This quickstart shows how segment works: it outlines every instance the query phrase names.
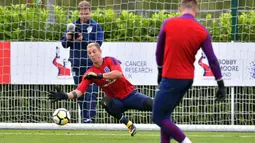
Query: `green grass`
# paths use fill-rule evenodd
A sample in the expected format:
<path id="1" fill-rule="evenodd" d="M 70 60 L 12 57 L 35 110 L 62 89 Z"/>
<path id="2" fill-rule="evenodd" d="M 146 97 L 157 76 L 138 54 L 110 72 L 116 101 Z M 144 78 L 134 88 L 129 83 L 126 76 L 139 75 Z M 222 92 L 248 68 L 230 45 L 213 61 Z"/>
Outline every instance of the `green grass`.
<path id="1" fill-rule="evenodd" d="M 3 143 L 159 143 L 160 141 L 159 132 L 148 132 L 140 131 L 133 137 L 129 136 L 128 131 L 83 131 L 79 130 L 75 131 L 65 130 L 59 130 L 55 131 L 51 130 L 0 130 L 0 142 Z M 193 143 L 255 143 L 255 133 L 232 133 L 226 132 L 228 133 L 218 132 L 188 132 L 186 133 Z M 170 143 L 176 143 L 174 140 Z"/>

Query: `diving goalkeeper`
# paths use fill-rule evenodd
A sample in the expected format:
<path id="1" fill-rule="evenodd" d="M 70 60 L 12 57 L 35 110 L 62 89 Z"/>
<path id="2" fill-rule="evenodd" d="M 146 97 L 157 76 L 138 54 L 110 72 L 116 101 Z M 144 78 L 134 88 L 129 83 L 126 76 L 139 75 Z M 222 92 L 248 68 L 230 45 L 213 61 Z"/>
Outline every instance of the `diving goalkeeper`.
<path id="1" fill-rule="evenodd" d="M 106 111 L 111 115 L 126 125 L 128 129 L 131 136 L 134 136 L 136 132 L 136 128 L 132 121 L 130 121 L 121 114 L 130 109 L 136 109 L 142 111 L 152 111 L 153 100 L 149 97 L 145 95 L 138 92 L 135 86 L 130 83 L 123 75 L 119 60 L 112 57 L 102 57 L 101 52 L 100 45 L 96 43 L 90 43 L 87 47 L 88 56 L 93 61 L 93 66 L 85 73 L 82 81 L 76 89 L 68 93 L 65 93 L 58 89 L 55 91 L 50 91 L 49 98 L 54 101 L 65 99 L 76 99 L 83 95 L 83 94 L 89 86 L 90 84 L 94 83 L 101 87 L 104 92 L 108 95 L 101 100 L 101 104 Z"/>

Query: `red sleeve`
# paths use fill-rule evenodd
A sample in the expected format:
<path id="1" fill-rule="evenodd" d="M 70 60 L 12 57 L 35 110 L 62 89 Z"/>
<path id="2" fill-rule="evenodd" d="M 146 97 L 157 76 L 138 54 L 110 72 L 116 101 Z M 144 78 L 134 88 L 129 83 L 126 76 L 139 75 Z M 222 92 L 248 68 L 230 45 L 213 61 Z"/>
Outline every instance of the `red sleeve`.
<path id="1" fill-rule="evenodd" d="M 80 83 L 76 89 L 77 90 L 81 91 L 82 93 L 86 93 L 85 92 L 89 86 L 89 85 L 93 82 L 89 80 L 85 80 L 84 77 L 87 73 L 91 72 L 91 69 L 89 69 L 89 70 L 85 72 L 82 78 L 82 82 Z"/>
<path id="2" fill-rule="evenodd" d="M 122 71 L 120 64 L 120 61 L 119 61 L 116 59 L 112 57 L 109 57 L 108 61 L 107 59 L 107 63 L 111 71 L 116 70 L 120 71 L 121 73 Z"/>
<path id="3" fill-rule="evenodd" d="M 87 80 L 82 80 L 82 82 L 80 83 L 76 89 L 77 90 L 81 91 L 82 93 L 86 93 L 85 92 L 91 83 L 91 81 Z"/>

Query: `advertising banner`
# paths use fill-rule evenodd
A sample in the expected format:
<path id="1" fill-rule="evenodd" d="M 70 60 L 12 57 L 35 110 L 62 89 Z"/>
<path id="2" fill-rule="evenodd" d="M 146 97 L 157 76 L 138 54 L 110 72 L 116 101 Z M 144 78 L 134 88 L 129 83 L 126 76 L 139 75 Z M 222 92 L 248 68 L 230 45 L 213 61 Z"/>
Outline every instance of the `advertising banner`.
<path id="1" fill-rule="evenodd" d="M 64 49 L 60 42 L 11 42 L 11 55 L 10 53 L 11 60 L 11 75 L 10 79 L 12 84 L 74 84 L 72 76 L 71 65 L 68 60 L 69 56 L 69 49 Z M 103 56 L 111 56 L 116 58 L 120 61 L 123 72 L 126 78 L 135 85 L 157 85 L 157 66 L 155 57 L 156 43 L 138 42 L 140 43 L 132 42 L 128 43 L 124 42 L 104 42 L 102 46 L 102 52 Z M 214 51 L 218 59 L 226 86 L 255 86 L 255 43 L 213 43 Z M 196 57 L 196 60 L 194 64 L 195 68 L 195 77 L 193 85 L 196 86 L 215 86 L 216 82 L 206 57 L 202 50 L 198 50 Z M 9 72 L 5 70 L 5 76 Z"/>
<path id="2" fill-rule="evenodd" d="M 74 84 L 72 76 L 71 68 L 71 64 L 68 60 L 69 56 L 69 49 L 64 49 L 60 42 L 11 42 L 11 83 L 14 84 Z"/>

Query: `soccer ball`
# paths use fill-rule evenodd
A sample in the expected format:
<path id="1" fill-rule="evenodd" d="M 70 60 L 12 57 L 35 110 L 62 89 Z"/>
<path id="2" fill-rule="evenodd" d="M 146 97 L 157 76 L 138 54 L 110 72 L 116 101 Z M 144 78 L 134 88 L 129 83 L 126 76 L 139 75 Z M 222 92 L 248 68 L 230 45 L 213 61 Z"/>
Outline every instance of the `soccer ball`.
<path id="1" fill-rule="evenodd" d="M 56 109 L 53 114 L 53 122 L 57 124 L 58 125 L 62 126 L 67 124 L 68 122 L 69 124 L 70 119 L 70 115 L 69 111 L 64 108 L 58 108 L 60 109 Z"/>

